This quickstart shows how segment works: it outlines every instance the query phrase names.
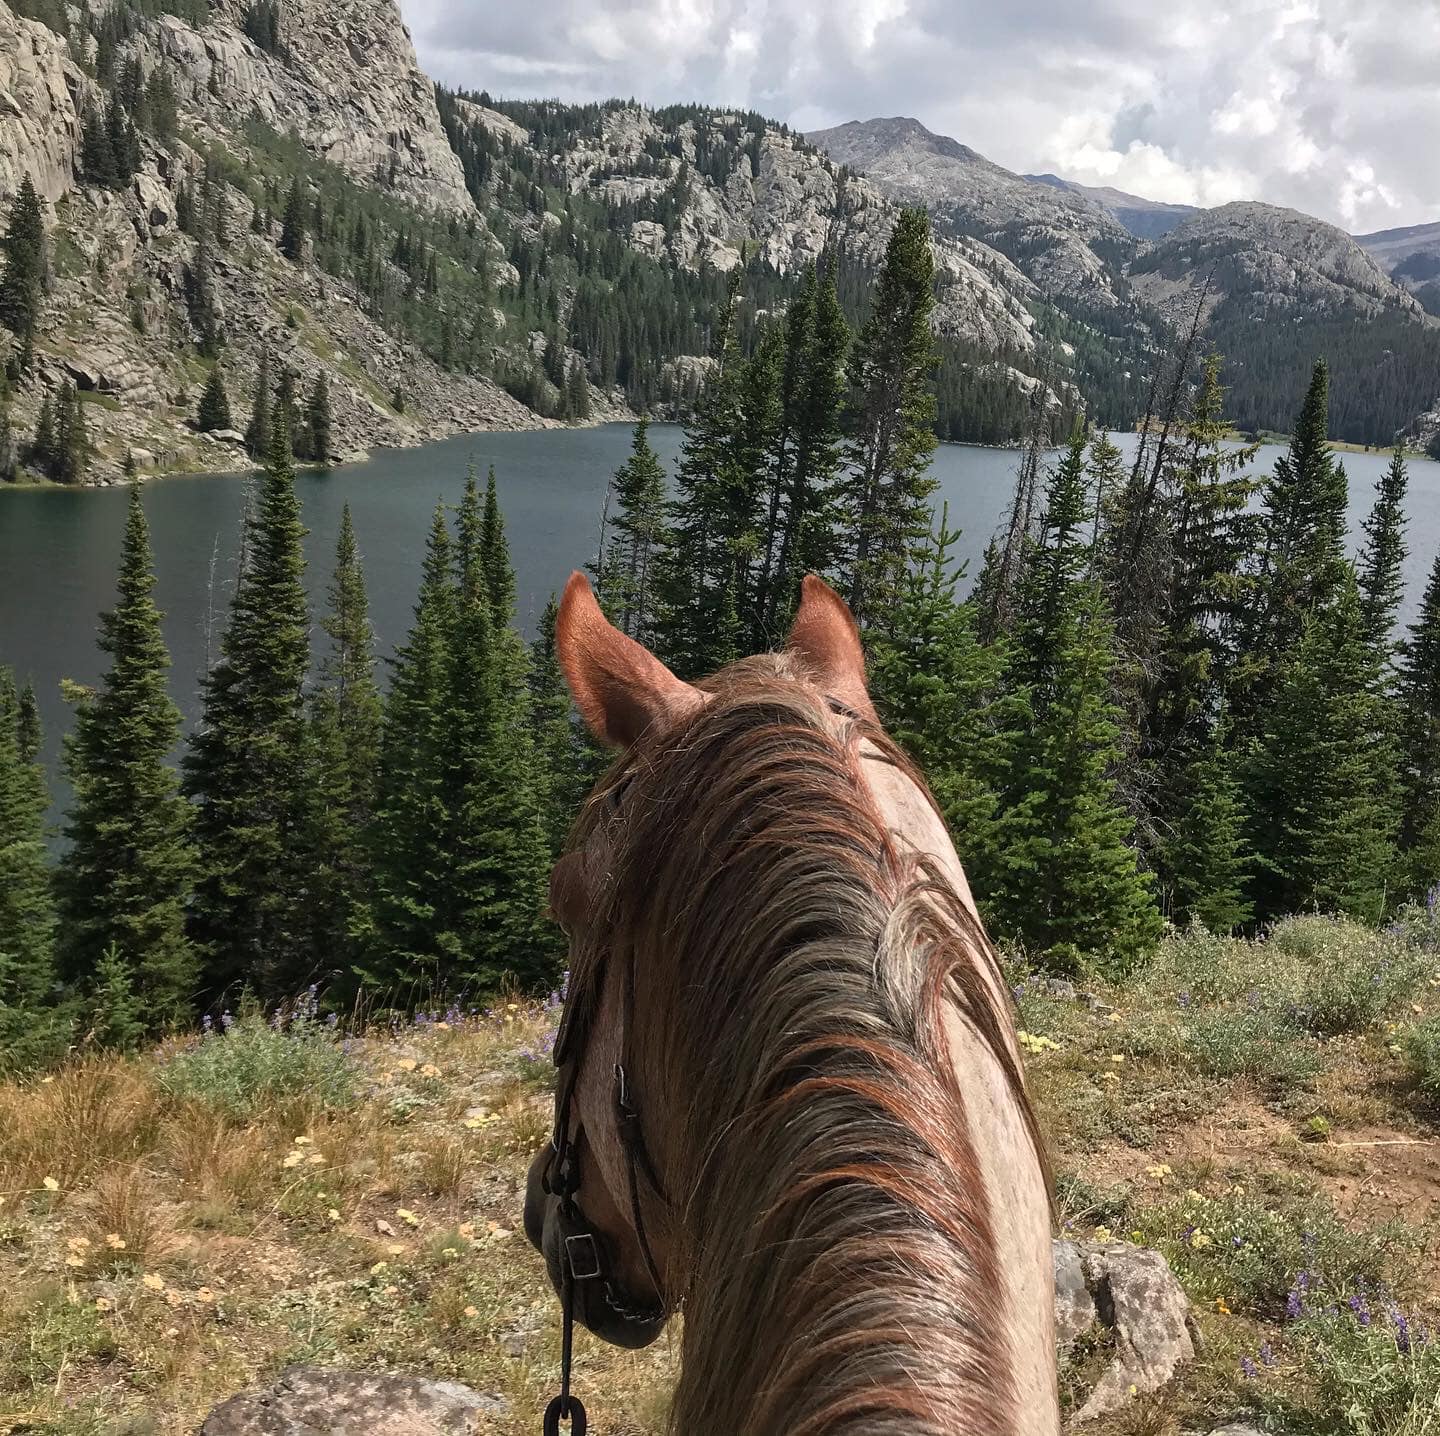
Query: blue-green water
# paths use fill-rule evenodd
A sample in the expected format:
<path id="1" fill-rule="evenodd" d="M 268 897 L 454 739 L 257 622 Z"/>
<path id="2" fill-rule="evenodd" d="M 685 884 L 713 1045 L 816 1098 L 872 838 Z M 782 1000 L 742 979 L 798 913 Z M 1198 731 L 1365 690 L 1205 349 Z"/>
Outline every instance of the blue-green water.
<path id="1" fill-rule="evenodd" d="M 323 602 L 342 506 L 349 502 L 363 554 L 374 623 L 383 652 L 390 652 L 408 628 L 427 530 L 435 504 L 458 502 L 469 463 L 495 467 L 518 583 L 521 622 L 529 629 L 550 594 L 595 554 L 603 494 L 610 474 L 625 460 L 631 436 L 627 425 L 594 428 L 462 436 L 416 449 L 382 452 L 366 464 L 301 474 L 298 484 L 308 530 L 309 584 L 317 611 Z M 94 644 L 96 615 L 111 605 L 126 503 L 126 491 L 46 489 L 0 491 L 0 661 L 36 683 L 46 727 L 46 759 L 53 770 L 67 713 L 59 692 L 62 678 L 91 684 L 103 673 L 104 658 Z M 172 691 L 188 722 L 196 717 L 210 615 L 218 634 L 231 581 L 245 482 L 238 475 L 165 478 L 147 486 L 144 497 L 156 556 L 157 590 L 173 659 Z M 962 554 L 975 567 L 1007 504 L 1018 456 L 1012 451 L 942 445 L 933 464 L 952 526 L 963 528 Z M 1407 569 L 1407 614 L 1414 608 L 1440 536 L 1440 464 L 1421 460 L 1411 465 L 1411 554 Z M 1352 529 L 1368 509 L 1385 455 L 1345 455 L 1352 496 Z M 662 458 L 673 464 L 682 434 L 675 426 L 654 425 L 650 436 Z M 1267 470 L 1279 450 L 1266 450 L 1260 464 Z"/>

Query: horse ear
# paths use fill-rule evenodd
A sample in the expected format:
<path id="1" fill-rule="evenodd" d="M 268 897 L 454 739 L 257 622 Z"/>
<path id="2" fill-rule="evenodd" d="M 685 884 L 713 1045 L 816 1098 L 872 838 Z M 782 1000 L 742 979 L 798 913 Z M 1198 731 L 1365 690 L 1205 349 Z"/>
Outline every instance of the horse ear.
<path id="1" fill-rule="evenodd" d="M 827 693 L 863 716 L 879 722 L 867 690 L 864 656 L 858 626 L 847 605 L 827 583 L 811 573 L 804 578 L 800 604 L 787 643 L 787 650 L 800 658 L 810 677 Z"/>
<path id="2" fill-rule="evenodd" d="M 629 747 L 656 723 L 668 727 L 691 714 L 706 701 L 701 691 L 677 678 L 642 645 L 615 628 L 604 615 L 584 575 L 577 570 L 568 581 L 556 619 L 556 654 L 583 720 L 600 741 L 614 747 Z"/>

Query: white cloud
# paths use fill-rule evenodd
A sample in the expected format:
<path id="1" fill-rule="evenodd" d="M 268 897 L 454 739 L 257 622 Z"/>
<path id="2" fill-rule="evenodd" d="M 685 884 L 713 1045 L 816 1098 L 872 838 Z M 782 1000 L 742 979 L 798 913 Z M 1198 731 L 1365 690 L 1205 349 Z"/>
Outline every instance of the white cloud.
<path id="1" fill-rule="evenodd" d="M 909 114 L 1020 172 L 1049 171 L 1170 201 L 1209 204 L 1250 197 L 1292 206 L 1360 231 L 1440 219 L 1440 85 L 1440 4 L 1432 0 L 1181 0 L 1096 0 L 1081 6 L 1070 0 L 811 0 L 528 0 L 524 3 L 475 4 L 470 0 L 400 0 L 428 71 L 448 83 L 510 95 L 554 95 L 579 100 L 633 95 L 653 104 L 687 100 L 750 106 L 804 129 L 878 115 Z"/>

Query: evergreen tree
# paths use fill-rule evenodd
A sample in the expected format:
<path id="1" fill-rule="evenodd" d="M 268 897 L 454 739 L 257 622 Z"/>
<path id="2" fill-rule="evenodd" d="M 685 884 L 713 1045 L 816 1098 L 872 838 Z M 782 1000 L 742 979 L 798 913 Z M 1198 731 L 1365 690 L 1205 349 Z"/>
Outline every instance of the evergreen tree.
<path id="1" fill-rule="evenodd" d="M 45 393 L 38 412 L 34 436 L 29 451 L 29 460 L 41 473 L 53 478 L 58 474 L 60 464 L 54 412 L 50 395 Z"/>
<path id="2" fill-rule="evenodd" d="M 22 1070 L 56 1056 L 65 1042 L 63 1018 L 52 1009 L 54 980 L 53 951 L 55 920 L 44 837 L 45 787 L 42 770 L 23 755 L 18 697 L 11 672 L 0 668 L 0 1071 Z"/>
<path id="3" fill-rule="evenodd" d="M 104 1048 L 119 1051 L 134 1051 L 156 1025 L 153 1016 L 147 1016 L 142 999 L 135 993 L 131 968 L 117 946 L 113 943 L 101 954 L 88 987 L 85 1018 L 86 1039 Z"/>
<path id="4" fill-rule="evenodd" d="M 119 165 L 114 151 L 111 132 L 102 113 L 93 103 L 86 107 L 82 122 L 81 159 L 82 177 L 87 184 L 108 188 L 118 188 L 121 182 Z"/>
<path id="5" fill-rule="evenodd" d="M 648 420 L 642 417 L 633 430 L 631 455 L 613 476 L 610 493 L 615 505 L 609 521 L 610 536 L 596 574 L 599 597 L 608 615 L 625 633 L 648 646 L 654 639 L 656 615 L 656 568 L 666 541 L 665 516 L 666 491 L 664 470 L 648 439 Z"/>
<path id="6" fill-rule="evenodd" d="M 197 409 L 197 427 L 204 432 L 232 429 L 233 423 L 229 402 L 222 374 L 218 364 L 212 366 Z"/>
<path id="7" fill-rule="evenodd" d="M 979 644 L 974 605 L 957 601 L 956 592 L 962 573 L 956 569 L 952 553 L 960 534 L 948 528 L 948 512 L 943 510 L 939 525 L 906 578 L 899 606 L 885 635 L 874 640 L 869 665 L 870 687 L 888 730 L 923 770 L 968 871 L 980 873 L 990 852 L 997 801 L 994 784 L 999 779 L 995 722 L 1004 709 L 997 691 L 1006 656 L 1003 646 Z"/>
<path id="8" fill-rule="evenodd" d="M 299 264 L 303 260 L 306 234 L 305 198 L 300 179 L 296 177 L 291 184 L 284 209 L 279 247 L 281 253 L 293 263 Z"/>
<path id="9" fill-rule="evenodd" d="M 551 860 L 559 857 L 586 794 L 602 770 L 605 758 L 575 721 L 568 690 L 558 659 L 555 636 L 558 607 L 553 593 L 541 617 L 538 633 L 530 648 L 529 677 L 531 730 L 547 846 Z"/>
<path id="10" fill-rule="evenodd" d="M 451 648 L 456 603 L 451 576 L 451 545 L 443 504 L 438 504 L 432 522 L 414 619 L 407 641 L 396 650 L 385 706 L 374 818 L 370 834 L 372 875 L 366 946 L 357 964 L 357 974 L 371 988 L 393 990 L 408 982 L 432 990 L 441 977 L 440 908 L 451 888 L 449 839 L 452 828 L 452 795 L 448 783 Z"/>
<path id="11" fill-rule="evenodd" d="M 4 267 L 0 274 L 0 320 L 19 340 L 20 369 L 28 369 L 42 302 L 45 270 L 43 216 L 40 199 L 27 173 L 22 178 L 11 206 L 8 228 L 0 246 L 4 255 Z"/>
<path id="12" fill-rule="evenodd" d="M 846 562 L 850 605 L 858 621 L 882 626 L 893 609 L 913 545 L 924 540 L 929 528 L 928 499 L 936 485 L 927 468 L 936 443 L 933 427 L 936 405 L 930 379 L 936 356 L 930 321 L 933 305 L 933 261 L 928 213 L 920 208 L 903 209 L 889 240 L 870 315 L 859 334 L 850 358 L 850 472 L 843 495 L 855 545 Z"/>
<path id="13" fill-rule="evenodd" d="M 1408 485 L 1408 475 L 1402 447 L 1396 444 L 1390 465 L 1378 483 L 1375 503 L 1364 525 L 1365 541 L 1359 562 L 1358 584 L 1361 597 L 1365 643 L 1388 655 L 1393 651 L 1393 632 L 1403 590 L 1403 568 L 1407 552 L 1405 537 L 1406 518 L 1403 505 Z"/>
<path id="14" fill-rule="evenodd" d="M 349 971 L 355 959 L 354 938 L 364 926 L 363 911 L 369 888 L 369 856 L 365 841 L 374 810 L 382 715 L 381 700 L 375 678 L 374 635 L 369 621 L 366 588 L 348 503 L 343 509 L 334 571 L 328 590 L 328 612 L 321 625 L 329 640 L 329 649 L 318 666 L 316 687 L 310 697 L 304 845 L 308 872 L 305 916 L 310 929 L 309 942 L 317 967 Z"/>
<path id="15" fill-rule="evenodd" d="M 298 409 L 295 386 L 296 374 L 286 365 L 282 364 L 269 419 L 272 441 L 276 430 L 283 429 L 289 436 L 291 458 L 295 455 L 297 441 L 303 444 L 303 428 Z"/>
<path id="16" fill-rule="evenodd" d="M 319 464 L 330 463 L 332 429 L 327 375 L 323 369 L 318 374 L 307 401 L 304 425 L 305 443 L 305 457 Z"/>
<path id="17" fill-rule="evenodd" d="M 1324 359 L 1317 362 L 1287 453 L 1279 459 L 1264 492 L 1264 541 L 1253 622 L 1249 629 L 1241 691 L 1237 694 L 1242 733 L 1253 733 L 1263 726 L 1263 716 L 1280 681 L 1285 660 L 1298 645 L 1308 617 L 1333 602 L 1343 578 L 1347 485 L 1345 473 L 1327 445 L 1328 370 Z"/>
<path id="18" fill-rule="evenodd" d="M 17 741 L 20 761 L 25 764 L 38 764 L 42 745 L 42 729 L 37 696 L 32 682 L 28 680 L 19 691 L 17 699 Z"/>
<path id="19" fill-rule="evenodd" d="M 74 386 L 67 381 L 62 383 L 57 399 L 55 425 L 55 463 L 53 475 L 59 483 L 77 484 L 82 481 L 88 468 L 90 448 L 83 407 Z"/>
<path id="20" fill-rule="evenodd" d="M 1254 863 L 1247 844 L 1246 821 L 1235 755 L 1229 749 L 1223 724 L 1217 726 L 1185 772 L 1184 794 L 1175 820 L 1173 837 L 1164 854 L 1171 879 L 1171 914 L 1176 923 L 1198 922 L 1216 934 L 1230 934 L 1250 921 L 1254 911 L 1245 894 Z"/>
<path id="21" fill-rule="evenodd" d="M 294 481 L 290 436 L 278 408 L 271 425 L 270 448 L 218 663 L 204 679 L 204 712 L 184 762 L 186 792 L 197 805 L 195 828 L 201 868 L 191 908 L 191 935 L 205 958 L 205 986 L 213 999 L 246 984 L 266 998 L 293 995 L 309 978 L 300 926 L 304 908 L 303 875 L 297 871 L 305 769 L 303 689 L 308 661 L 308 615 L 304 583 L 303 529 Z"/>
<path id="22" fill-rule="evenodd" d="M 1134 823 L 1121 805 L 1111 773 L 1119 755 L 1117 713 L 1111 694 L 1111 632 L 1097 583 L 1082 577 L 1069 588 L 1048 636 L 1046 666 L 1042 672 L 1020 638 L 1014 666 L 1019 713 L 1000 740 L 1005 774 L 992 856 L 976 892 L 1001 933 L 1018 937 L 1049 964 L 1068 969 L 1098 967 L 1113 972 L 1125 972 L 1142 960 L 1160 936 L 1161 924 L 1147 874 L 1140 872 L 1130 840 Z M 1039 672 L 1043 676 L 1026 684 L 1022 676 Z"/>
<path id="23" fill-rule="evenodd" d="M 1440 882 L 1440 554 L 1432 567 L 1416 621 L 1410 626 L 1408 640 L 1402 645 L 1397 687 L 1400 764 L 1400 843 L 1403 858 L 1404 888 L 1411 896 L 1422 896 Z"/>
<path id="24" fill-rule="evenodd" d="M 1265 713 L 1266 730 L 1248 782 L 1258 871 L 1253 886 L 1257 915 L 1264 919 L 1313 908 L 1375 922 L 1386 909 L 1394 861 L 1396 763 L 1384 702 L 1376 690 L 1380 656 L 1366 646 L 1363 608 L 1351 569 L 1343 568 L 1338 599 L 1307 618 L 1300 645 Z"/>
<path id="25" fill-rule="evenodd" d="M 89 992 L 118 980 L 113 971 L 101 982 L 101 962 L 121 970 L 150 1034 L 183 1022 L 191 1015 L 198 965 L 185 933 L 185 910 L 194 867 L 190 812 L 167 760 L 180 732 L 180 713 L 167 692 L 168 656 L 152 594 L 155 581 L 140 488 L 131 488 L 115 609 L 101 617 L 99 644 L 112 663 L 97 692 L 81 697 L 72 733 L 66 738 L 64 763 L 74 796 L 64 829 L 68 842 L 57 877 L 61 919 L 60 971 L 72 988 Z"/>
<path id="26" fill-rule="evenodd" d="M 270 442 L 270 413 L 271 409 L 270 386 L 270 363 L 268 350 L 262 347 L 258 365 L 252 402 L 251 414 L 245 436 L 246 449 L 252 459 L 263 460 L 269 452 Z"/>
<path id="27" fill-rule="evenodd" d="M 583 365 L 577 362 L 571 366 L 566 383 L 566 414 L 572 422 L 587 422 L 591 415 L 591 408 L 589 388 Z"/>

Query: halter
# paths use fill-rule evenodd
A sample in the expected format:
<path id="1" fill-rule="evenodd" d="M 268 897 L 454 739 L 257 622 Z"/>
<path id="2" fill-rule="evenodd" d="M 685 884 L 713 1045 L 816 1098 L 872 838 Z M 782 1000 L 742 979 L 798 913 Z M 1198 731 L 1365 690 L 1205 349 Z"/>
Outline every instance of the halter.
<path id="1" fill-rule="evenodd" d="M 569 1067 L 562 1084 L 557 1088 L 550 1154 L 542 1175 L 542 1190 L 559 1201 L 562 1331 L 560 1393 L 546 1406 L 542 1436 L 559 1436 L 561 1422 L 570 1421 L 570 1436 L 585 1436 L 588 1418 L 582 1402 L 570 1393 L 573 1358 L 574 1303 L 577 1285 L 598 1283 L 608 1306 L 624 1320 L 640 1326 L 653 1324 L 665 1317 L 664 1288 L 645 1224 L 639 1188 L 642 1175 L 653 1194 L 668 1207 L 669 1202 L 644 1140 L 639 1110 L 634 1101 L 626 1069 L 634 1005 L 634 950 L 626 953 L 621 993 L 620 1060 L 614 1067 L 614 1117 L 625 1158 L 631 1221 L 648 1275 L 660 1299 L 655 1308 L 630 1307 L 616 1289 L 609 1270 L 604 1238 L 587 1220 L 575 1199 L 581 1184 L 580 1157 L 574 1141 L 578 1123 L 572 1128 L 573 1095 L 590 1035 L 590 1015 L 569 992 L 552 1054 L 556 1068 Z M 825 702 L 834 715 L 863 724 L 862 716 L 839 699 L 828 695 Z M 612 808 L 616 808 L 633 778 L 627 775 L 608 794 Z M 589 987 L 598 991 L 604 978 L 603 959 Z M 891 763 L 889 756 L 873 751 L 862 756 Z"/>

